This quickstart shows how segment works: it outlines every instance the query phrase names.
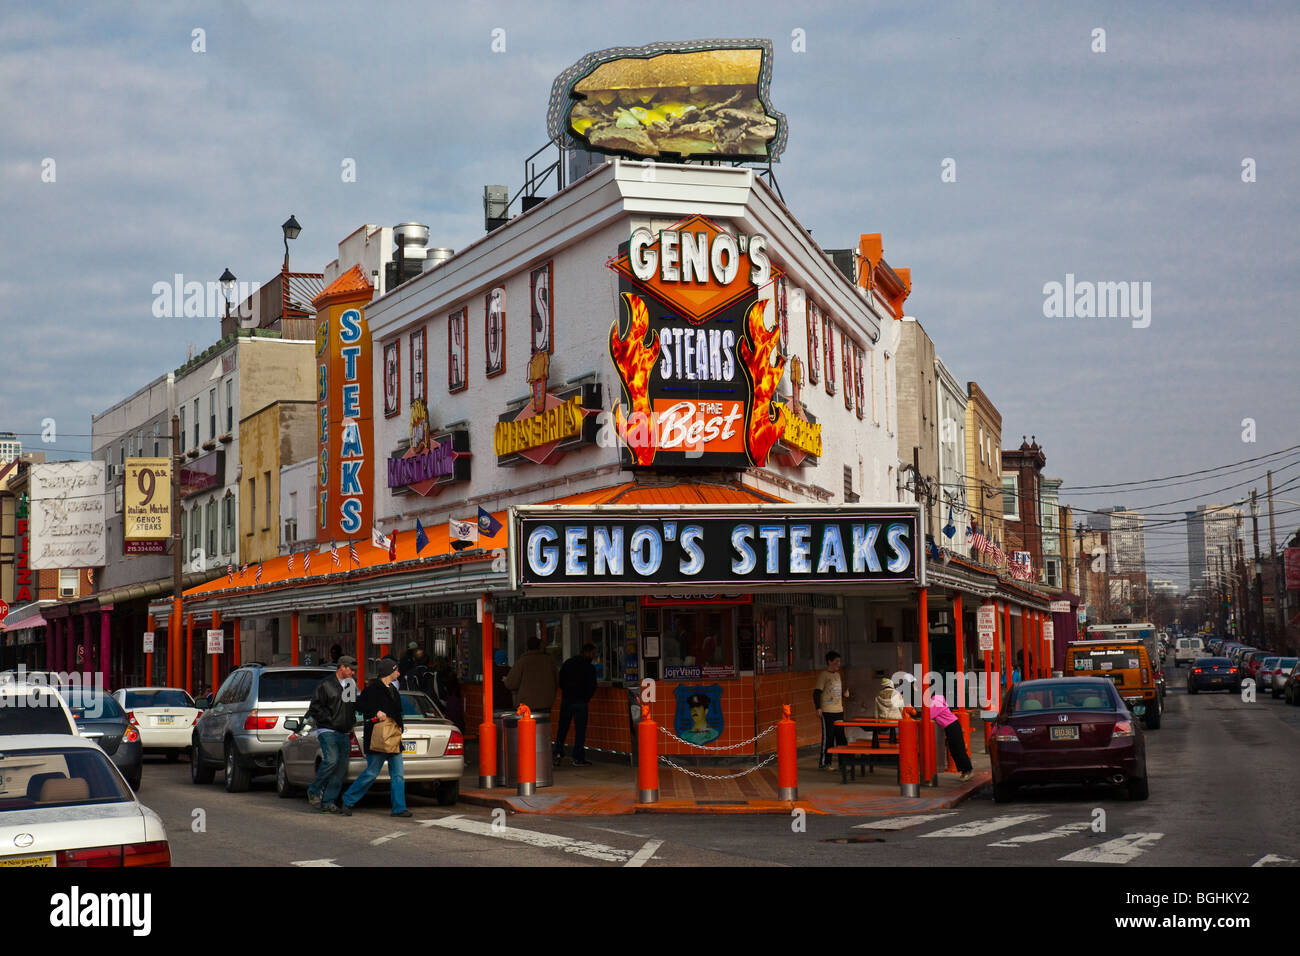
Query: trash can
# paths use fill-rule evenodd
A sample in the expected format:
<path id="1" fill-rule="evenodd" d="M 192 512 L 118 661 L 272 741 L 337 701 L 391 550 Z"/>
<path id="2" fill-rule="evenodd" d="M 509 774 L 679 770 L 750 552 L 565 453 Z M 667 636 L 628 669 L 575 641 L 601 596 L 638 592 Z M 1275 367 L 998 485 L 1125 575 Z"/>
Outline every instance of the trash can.
<path id="1" fill-rule="evenodd" d="M 512 787 L 518 785 L 518 734 L 519 716 L 513 711 L 496 711 L 493 716 L 498 728 L 498 758 L 499 786 Z M 536 787 L 553 786 L 552 739 L 550 712 L 534 713 L 536 748 Z"/>

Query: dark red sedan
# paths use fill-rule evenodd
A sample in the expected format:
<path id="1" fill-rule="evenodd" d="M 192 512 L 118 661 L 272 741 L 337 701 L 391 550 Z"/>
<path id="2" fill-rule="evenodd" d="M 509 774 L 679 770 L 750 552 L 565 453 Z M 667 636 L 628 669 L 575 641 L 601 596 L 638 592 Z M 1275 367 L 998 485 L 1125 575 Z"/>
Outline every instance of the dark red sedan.
<path id="1" fill-rule="evenodd" d="M 1143 732 L 1111 681 L 1097 678 L 1073 677 L 1018 682 L 1006 698 L 993 730 L 991 760 L 994 798 L 998 803 L 1011 800 L 1019 786 L 1045 784 L 1108 784 L 1125 787 L 1131 800 L 1144 800 L 1149 796 Z"/>

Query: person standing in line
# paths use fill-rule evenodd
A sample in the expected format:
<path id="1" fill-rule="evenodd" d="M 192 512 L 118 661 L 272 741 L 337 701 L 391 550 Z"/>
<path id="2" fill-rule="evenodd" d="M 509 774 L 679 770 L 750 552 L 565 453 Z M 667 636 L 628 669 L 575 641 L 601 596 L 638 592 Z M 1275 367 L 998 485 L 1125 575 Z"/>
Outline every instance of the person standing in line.
<path id="1" fill-rule="evenodd" d="M 930 715 L 943 730 L 948 749 L 960 773 L 960 780 L 967 781 L 973 777 L 973 766 L 967 752 L 961 726 L 957 718 L 948 707 L 946 700 L 942 695 L 933 695 L 930 704 Z"/>
<path id="2" fill-rule="evenodd" d="M 552 656 L 542 648 L 541 638 L 532 635 L 527 640 L 525 653 L 519 658 L 504 680 L 505 687 L 513 693 L 515 706 L 527 705 L 532 712 L 549 714 L 553 706 L 558 684 L 556 667 Z"/>
<path id="3" fill-rule="evenodd" d="M 390 775 L 391 816 L 408 818 L 414 815 L 406 807 L 402 754 L 381 752 L 371 750 L 372 735 L 377 723 L 390 720 L 403 727 L 401 695 L 395 685 L 400 677 L 397 663 L 388 658 L 380 660 L 377 666 L 378 677 L 369 683 L 357 702 L 365 717 L 364 741 L 363 746 L 367 761 L 366 769 L 343 795 L 341 813 L 351 817 L 353 808 L 367 792 L 387 762 Z"/>
<path id="4" fill-rule="evenodd" d="M 307 796 L 310 804 L 325 813 L 338 812 L 337 802 L 346 774 L 350 740 L 349 736 L 354 725 L 356 697 L 354 674 L 356 660 L 349 655 L 339 657 L 335 674 L 325 678 L 316 688 L 306 716 L 318 727 L 317 737 L 322 759 L 312 784 L 308 787 Z"/>
<path id="5" fill-rule="evenodd" d="M 848 744 L 845 728 L 836 726 L 836 722 L 844 720 L 844 702 L 848 696 L 840 670 L 841 654 L 832 650 L 826 653 L 826 668 L 819 676 L 813 693 L 816 712 L 822 723 L 822 744 L 819 761 L 819 770 L 831 769 L 831 756 L 828 752 L 831 747 Z"/>
<path id="6" fill-rule="evenodd" d="M 416 652 L 419 648 L 419 644 L 415 641 L 410 641 L 408 645 L 406 653 L 399 662 L 399 674 L 401 678 L 406 678 L 416 664 Z"/>
<path id="7" fill-rule="evenodd" d="M 588 717 L 588 705 L 597 688 L 597 674 L 593 663 L 598 649 L 594 644 L 588 643 L 582 646 L 581 653 L 568 659 L 560 669 L 558 682 L 562 697 L 559 721 L 554 747 L 554 762 L 558 767 L 564 756 L 564 744 L 571 719 L 575 728 L 575 741 L 572 764 L 576 767 L 588 766 L 585 756 L 585 735 Z"/>

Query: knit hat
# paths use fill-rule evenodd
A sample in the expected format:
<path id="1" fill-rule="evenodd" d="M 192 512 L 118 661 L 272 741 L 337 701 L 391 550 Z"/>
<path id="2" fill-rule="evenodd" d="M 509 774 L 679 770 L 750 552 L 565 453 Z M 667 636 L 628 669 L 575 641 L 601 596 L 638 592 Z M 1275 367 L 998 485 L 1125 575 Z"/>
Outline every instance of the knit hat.
<path id="1" fill-rule="evenodd" d="M 382 678 L 390 675 L 398 670 L 398 666 L 395 662 L 388 658 L 384 658 L 379 661 L 377 667 L 378 676 Z"/>

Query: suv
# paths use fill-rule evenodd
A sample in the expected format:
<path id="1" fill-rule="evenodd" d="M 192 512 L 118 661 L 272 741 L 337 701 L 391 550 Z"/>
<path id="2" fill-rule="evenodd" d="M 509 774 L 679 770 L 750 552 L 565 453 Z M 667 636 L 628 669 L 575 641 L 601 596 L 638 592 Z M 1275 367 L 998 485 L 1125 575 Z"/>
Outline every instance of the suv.
<path id="1" fill-rule="evenodd" d="M 195 784 L 211 783 L 217 766 L 225 766 L 225 789 L 229 792 L 246 792 L 254 775 L 274 772 L 280 747 L 291 733 L 284 721 L 304 716 L 317 685 L 335 671 L 329 667 L 295 666 L 271 666 L 255 663 L 242 666 L 233 671 L 215 694 L 212 706 L 197 719 L 192 738 L 191 774 Z"/>
<path id="2" fill-rule="evenodd" d="M 1144 643 L 1127 641 L 1081 641 L 1068 643 L 1067 649 L 1065 677 L 1106 677 L 1113 681 L 1121 697 L 1137 716 L 1141 716 L 1146 727 L 1153 730 L 1160 727 L 1163 706 L 1157 683 L 1157 676 Z"/>

